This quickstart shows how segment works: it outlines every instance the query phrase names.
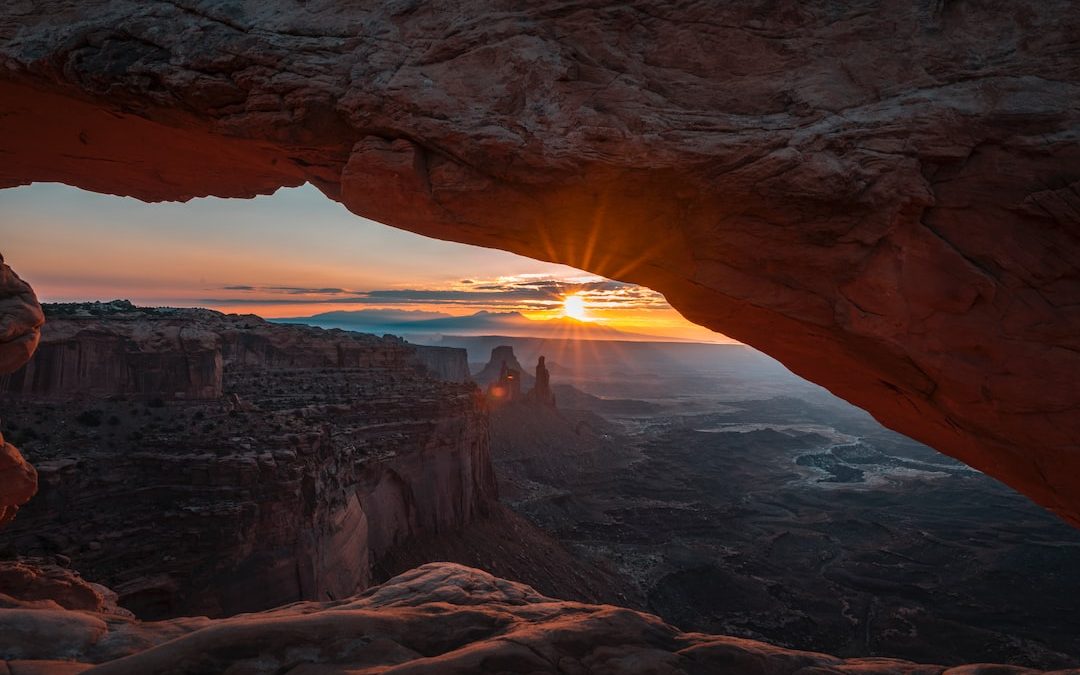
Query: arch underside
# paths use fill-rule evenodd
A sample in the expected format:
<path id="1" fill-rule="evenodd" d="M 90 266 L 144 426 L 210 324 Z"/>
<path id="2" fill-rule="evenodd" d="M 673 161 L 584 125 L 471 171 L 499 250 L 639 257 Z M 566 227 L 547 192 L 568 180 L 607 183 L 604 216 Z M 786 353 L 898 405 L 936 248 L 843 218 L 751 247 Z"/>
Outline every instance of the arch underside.
<path id="1" fill-rule="evenodd" d="M 689 319 L 754 346 L 902 432 L 1013 486 L 1075 525 L 1080 525 L 1080 88 L 1080 8 L 1067 1 L 1034 3 L 1020 11 L 1013 2 L 934 3 L 887 2 L 652 6 L 649 2 L 577 5 L 450 2 L 350 5 L 316 1 L 286 10 L 270 2 L 231 10 L 220 2 L 38 2 L 33 15 L 16 2 L 0 9 L 0 187 L 48 180 L 148 200 L 184 200 L 199 196 L 248 197 L 309 181 L 355 213 L 421 234 L 512 251 L 654 288 Z"/>

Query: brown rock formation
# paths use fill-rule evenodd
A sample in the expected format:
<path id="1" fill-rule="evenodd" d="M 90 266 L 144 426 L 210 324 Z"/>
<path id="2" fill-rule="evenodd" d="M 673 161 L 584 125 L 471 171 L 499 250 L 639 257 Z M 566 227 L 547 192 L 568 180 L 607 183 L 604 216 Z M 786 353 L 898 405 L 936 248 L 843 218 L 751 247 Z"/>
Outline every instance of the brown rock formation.
<path id="1" fill-rule="evenodd" d="M 500 367 L 498 378 L 489 386 L 487 391 L 489 399 L 494 404 L 502 404 L 517 401 L 522 398 L 522 371 L 509 366 L 504 360 Z"/>
<path id="2" fill-rule="evenodd" d="M 414 347 L 398 339 L 270 323 L 256 317 L 227 315 L 205 310 L 140 309 L 124 303 L 48 306 L 39 354 L 22 370 L 1 383 L 9 420 L 17 421 L 27 455 L 39 466 L 41 490 L 0 538 L 22 555 L 66 555 L 83 572 L 116 588 L 122 605 L 148 618 L 198 612 L 215 616 L 265 608 L 295 600 L 344 598 L 370 585 L 370 569 L 387 550 L 412 535 L 446 531 L 470 522 L 496 497 L 489 459 L 486 408 L 474 384 L 439 381 L 417 361 Z"/>
<path id="3" fill-rule="evenodd" d="M 41 308 L 31 287 L 24 281 L 5 263 L 2 255 L 0 255 L 0 374 L 9 373 L 17 369 L 27 362 L 37 347 L 44 318 Z"/>
<path id="4" fill-rule="evenodd" d="M 0 375 L 0 391 L 22 396 L 63 399 L 76 395 L 99 397 L 112 395 L 183 400 L 218 399 L 223 394 L 223 359 L 238 367 L 279 368 L 315 368 L 322 367 L 423 369 L 438 379 L 453 382 L 468 382 L 467 354 L 461 349 L 412 345 L 397 338 L 350 337 L 342 330 L 278 329 L 255 315 L 226 320 L 216 313 L 161 308 L 154 310 L 140 309 L 123 300 L 49 305 L 50 323 L 33 359 L 9 375 Z M 386 346 L 375 350 L 371 344 Z"/>
<path id="5" fill-rule="evenodd" d="M 19 278 L 0 256 L 0 376 L 18 369 L 24 365 L 34 352 L 39 340 L 43 316 L 41 308 L 30 286 Z M 6 441 L 0 433 L 0 527 L 13 519 L 19 507 L 33 496 L 37 489 L 37 475 L 33 467 L 25 461 L 16 447 Z"/>
<path id="6" fill-rule="evenodd" d="M 0 607 L 16 607 L 39 606 L 45 608 L 60 608 L 129 617 L 131 613 L 118 607 L 116 603 L 117 594 L 104 586 L 86 581 L 76 572 L 44 561 L 21 560 L 0 562 Z"/>
<path id="7" fill-rule="evenodd" d="M 416 361 L 427 369 L 434 376 L 442 380 L 452 382 L 466 382 L 471 380 L 470 376 L 467 353 L 465 350 L 446 347 L 423 345 L 411 345 L 415 352 Z"/>
<path id="8" fill-rule="evenodd" d="M 533 386 L 532 378 L 518 360 L 511 345 L 501 345 L 493 348 L 489 360 L 481 370 L 474 378 L 476 382 L 482 386 L 490 385 L 498 381 L 503 374 L 504 367 L 516 371 L 521 379 L 521 387 L 526 390 Z"/>
<path id="9" fill-rule="evenodd" d="M 555 406 L 555 398 L 550 383 L 550 374 L 546 366 L 544 356 L 540 356 L 535 370 L 535 384 L 528 394 L 529 400 L 542 405 Z"/>
<path id="10" fill-rule="evenodd" d="M 22 456 L 18 449 L 11 444 L 4 441 L 0 434 L 0 526 L 12 520 L 21 505 L 26 503 L 37 492 L 37 475 L 36 471 Z"/>
<path id="11" fill-rule="evenodd" d="M 512 346 L 503 345 L 493 348 L 489 361 L 480 372 L 475 375 L 475 381 L 482 386 L 486 386 L 487 399 L 491 405 L 497 406 L 516 401 L 522 400 L 524 394 L 532 384 L 532 377 L 527 374 L 515 355 Z"/>
<path id="12" fill-rule="evenodd" d="M 22 395 L 63 399 L 75 395 L 95 396 L 124 395 L 173 399 L 216 399 L 222 395 L 222 352 L 219 335 L 186 320 L 179 314 L 174 320 L 144 321 L 142 313 L 125 300 L 112 303 L 60 306 L 52 311 L 61 320 L 50 319 L 46 334 L 33 359 L 12 374 L 0 377 L 0 390 Z M 97 319 L 103 312 L 109 315 L 108 322 Z"/>
<path id="13" fill-rule="evenodd" d="M 1080 525 L 1080 388 L 1080 239 L 1080 107 L 1080 6 L 1070 0 L 956 2 L 660 3 L 653 0 L 583 5 L 490 2 L 395 4 L 165 2 L 49 0 L 7 3 L 0 11 L 0 186 L 51 180 L 144 199 L 186 199 L 196 195 L 249 196 L 309 181 L 356 213 L 417 232 L 557 261 L 657 289 L 688 318 L 760 348 L 799 373 L 872 412 L 883 422 L 1001 479 Z"/>
<path id="14" fill-rule="evenodd" d="M 546 598 L 527 586 L 501 579 L 475 569 L 447 563 L 431 563 L 401 575 L 361 595 L 332 603 L 302 603 L 267 612 L 214 621 L 201 618 L 146 623 L 98 613 L 22 605 L 0 610 L 0 668 L 7 672 L 84 672 L 92 675 L 243 672 L 255 675 L 293 671 L 328 673 L 436 673 L 443 675 L 489 672 L 512 673 L 680 673 L 698 675 L 732 672 L 771 675 L 820 673 L 882 675 L 1020 675 L 1038 672 L 1009 666 L 979 665 L 951 668 L 878 658 L 843 659 L 822 654 L 785 649 L 750 640 L 682 632 L 650 615 L 606 605 L 592 605 Z"/>

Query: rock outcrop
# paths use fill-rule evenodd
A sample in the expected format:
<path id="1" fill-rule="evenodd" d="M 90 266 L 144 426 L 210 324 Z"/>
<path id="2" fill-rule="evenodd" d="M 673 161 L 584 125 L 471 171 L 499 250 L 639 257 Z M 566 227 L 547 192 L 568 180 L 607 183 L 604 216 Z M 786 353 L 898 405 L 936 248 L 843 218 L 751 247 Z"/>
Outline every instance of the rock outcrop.
<path id="1" fill-rule="evenodd" d="M 51 310 L 45 340 L 41 342 L 32 360 L 14 373 L 0 377 L 0 391 L 21 395 L 60 399 L 76 396 L 101 397 L 113 395 L 165 399 L 216 399 L 222 397 L 222 353 L 220 335 L 196 324 L 185 322 L 179 313 L 175 320 L 145 321 L 144 314 L 125 300 L 109 303 L 88 303 L 84 305 L 56 305 Z M 108 316 L 108 320 L 94 320 L 100 316 Z"/>
<path id="2" fill-rule="evenodd" d="M 280 330 L 252 314 L 236 320 L 220 320 L 220 315 L 164 308 L 141 309 L 125 301 L 49 304 L 50 324 L 34 358 L 23 367 L 0 377 L 0 391 L 26 397 L 63 399 L 75 396 L 118 396 L 172 400 L 213 400 L 223 396 L 223 360 L 241 368 L 418 368 L 441 380 L 462 383 L 469 381 L 466 351 L 460 349 L 414 345 L 393 337 L 352 337 L 345 331 Z M 372 349 L 372 344 L 386 345 L 383 349 Z"/>
<path id="3" fill-rule="evenodd" d="M 25 504 L 37 491 L 37 473 L 33 466 L 28 463 L 14 445 L 3 440 L 4 436 L 0 435 L 0 526 L 12 520 L 21 505 Z"/>
<path id="4" fill-rule="evenodd" d="M 528 393 L 528 399 L 533 402 L 542 405 L 551 406 L 555 406 L 555 397 L 550 385 L 550 374 L 546 366 L 546 360 L 544 356 L 539 356 L 535 372 L 535 383 L 532 389 Z"/>
<path id="5" fill-rule="evenodd" d="M 522 384 L 522 371 L 511 367 L 503 360 L 497 379 L 487 388 L 487 395 L 494 406 L 517 401 L 523 399 Z"/>
<path id="6" fill-rule="evenodd" d="M 545 357 L 540 355 L 535 371 L 535 375 L 529 375 L 516 357 L 512 346 L 502 345 L 493 348 L 488 362 L 474 377 L 479 384 L 486 385 L 489 402 L 493 405 L 500 405 L 513 402 L 527 401 L 542 405 L 555 406 L 555 398 L 550 383 L 550 374 L 545 364 Z"/>
<path id="7" fill-rule="evenodd" d="M 18 369 L 29 360 L 39 341 L 43 315 L 33 290 L 6 264 L 0 254 L 0 376 Z M 37 489 L 37 475 L 35 470 L 22 456 L 18 449 L 0 435 L 0 527 L 14 518 L 18 508 L 33 496 Z"/>
<path id="8" fill-rule="evenodd" d="M 485 404 L 474 384 L 440 381 L 416 360 L 415 347 L 394 338 L 269 323 L 252 316 L 225 315 L 207 310 L 142 309 L 121 302 L 49 306 L 38 356 L 2 383 L 7 424 L 38 468 L 41 491 L 0 536 L 0 542 L 25 556 L 64 555 L 86 574 L 117 589 L 121 605 L 147 618 L 189 613 L 219 616 L 266 608 L 296 600 L 345 598 L 370 585 L 372 568 L 383 553 L 410 536 L 456 529 L 476 518 L 496 496 L 488 452 L 488 424 Z"/>
<path id="9" fill-rule="evenodd" d="M 0 561 L 0 607 L 9 608 L 15 606 L 28 607 L 59 608 L 132 618 L 133 614 L 117 606 L 117 594 L 108 588 L 85 580 L 76 572 L 46 561 L 32 560 Z"/>
<path id="10" fill-rule="evenodd" d="M 512 346 L 508 345 L 501 345 L 493 348 L 489 360 L 479 372 L 474 375 L 475 381 L 482 386 L 489 386 L 498 382 L 503 375 L 505 370 L 512 370 L 518 373 L 521 389 L 525 391 L 534 386 L 534 380 L 517 359 Z"/>
<path id="11" fill-rule="evenodd" d="M 654 616 L 607 605 L 591 605 L 548 598 L 527 586 L 500 579 L 475 569 L 447 563 L 431 563 L 398 576 L 358 596 L 329 603 L 301 603 L 271 611 L 215 621 L 201 618 L 145 623 L 125 617 L 8 600 L 0 611 L 0 667 L 13 673 L 34 672 L 90 673 L 94 675 L 241 672 L 254 675 L 297 671 L 327 673 L 437 673 L 441 675 L 484 673 L 678 673 L 701 675 L 730 672 L 767 674 L 852 673 L 891 675 L 1030 675 L 1040 671 L 996 665 L 979 665 L 951 668 L 878 658 L 844 659 L 813 652 L 789 650 L 750 640 L 682 632 Z"/>
<path id="12" fill-rule="evenodd" d="M 467 352 L 462 349 L 424 345 L 411 345 L 415 351 L 416 361 L 422 365 L 433 375 L 439 379 L 451 382 L 466 382 L 471 379 L 469 369 Z"/>
<path id="13" fill-rule="evenodd" d="M 214 1 L 52 0 L 8 3 L 0 10 L 0 186 L 50 180 L 148 200 L 250 196 L 309 181 L 359 215 L 428 235 L 513 251 L 655 288 L 688 318 L 755 346 L 810 380 L 871 411 L 880 421 L 1005 481 L 1075 524 L 1080 524 L 1080 278 L 1080 107 L 1080 6 L 1070 0 L 955 2 L 660 3 L 653 0 L 582 5 L 485 1 L 349 5 L 332 2 L 232 4 Z"/>
<path id="14" fill-rule="evenodd" d="M 0 254 L 0 374 L 5 374 L 17 370 L 28 361 L 38 345 L 41 327 L 44 321 L 42 310 L 30 285 L 23 281 L 5 262 Z"/>

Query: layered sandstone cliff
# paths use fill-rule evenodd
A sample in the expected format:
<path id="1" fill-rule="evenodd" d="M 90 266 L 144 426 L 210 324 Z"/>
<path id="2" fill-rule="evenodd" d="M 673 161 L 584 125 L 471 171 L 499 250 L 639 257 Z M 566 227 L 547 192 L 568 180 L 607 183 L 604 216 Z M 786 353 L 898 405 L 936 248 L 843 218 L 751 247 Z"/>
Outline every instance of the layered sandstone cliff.
<path id="1" fill-rule="evenodd" d="M 268 323 L 256 317 L 228 316 L 205 310 L 138 309 L 124 303 L 48 306 L 41 347 L 31 363 L 5 380 L 5 420 L 39 470 L 40 492 L 0 536 L 0 543 L 24 555 L 66 555 L 83 572 L 117 589 L 121 604 L 143 616 L 227 615 L 303 599 L 337 599 L 369 586 L 372 566 L 385 551 L 412 535 L 457 529 L 477 517 L 496 496 L 489 458 L 486 408 L 473 384 L 438 380 L 417 362 L 413 346 L 396 339 Z"/>
<path id="2" fill-rule="evenodd" d="M 535 385 L 535 379 L 517 359 L 512 346 L 502 345 L 493 348 L 489 360 L 479 372 L 475 374 L 474 379 L 481 386 L 489 386 L 496 383 L 507 369 L 515 371 L 520 379 L 520 386 L 524 392 L 532 389 Z"/>
<path id="3" fill-rule="evenodd" d="M 467 353 L 465 350 L 446 347 L 423 345 L 413 345 L 416 360 L 438 379 L 455 382 L 465 382 L 471 379 L 469 370 Z"/>
<path id="4" fill-rule="evenodd" d="M 1080 342 L 1080 107 L 1080 6 L 1070 0 L 956 2 L 891 0 L 704 3 L 511 3 L 492 0 L 418 3 L 262 3 L 48 0 L 0 7 L 0 186 L 51 180 L 144 199 L 187 199 L 196 195 L 249 196 L 308 181 L 358 214 L 414 231 L 565 263 L 660 290 L 686 317 L 753 345 L 900 430 L 1007 482 L 1075 524 L 1080 522 Z"/>
<path id="5" fill-rule="evenodd" d="M 125 396 L 172 399 L 217 399 L 223 395 L 223 361 L 235 370 L 246 368 L 365 368 L 422 370 L 439 380 L 463 383 L 468 381 L 467 352 L 459 349 L 414 345 L 390 336 L 379 338 L 336 330 L 278 327 L 252 315 L 225 320 L 215 313 L 164 308 L 137 308 L 127 301 L 48 304 L 49 325 L 33 359 L 10 374 L 0 376 L 0 391 L 21 396 L 61 399 L 72 396 Z"/>
<path id="6" fill-rule="evenodd" d="M 172 399 L 215 399 L 221 397 L 222 367 L 221 340 L 218 334 L 194 323 L 185 323 L 178 314 L 175 320 L 146 322 L 130 303 L 117 302 L 104 304 L 89 304 L 80 310 L 77 305 L 55 307 L 46 330 L 47 337 L 39 346 L 32 360 L 13 373 L 0 377 L 0 392 L 54 398 L 126 395 Z M 106 314 L 109 320 L 94 320 Z"/>

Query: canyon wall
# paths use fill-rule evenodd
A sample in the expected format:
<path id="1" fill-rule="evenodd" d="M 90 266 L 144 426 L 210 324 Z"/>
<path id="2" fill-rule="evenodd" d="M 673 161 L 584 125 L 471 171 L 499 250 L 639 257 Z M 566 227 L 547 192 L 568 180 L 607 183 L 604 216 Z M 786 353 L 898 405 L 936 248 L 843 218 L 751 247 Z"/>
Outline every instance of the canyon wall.
<path id="1" fill-rule="evenodd" d="M 448 381 L 459 382 L 465 382 L 471 379 L 468 363 L 467 352 L 461 349 L 436 346 L 414 345 L 416 360 L 437 378 Z"/>
<path id="2" fill-rule="evenodd" d="M 213 399 L 221 396 L 221 352 L 214 335 L 192 336 L 181 329 L 174 332 L 175 351 L 146 354 L 133 349 L 130 341 L 119 336 L 103 334 L 86 334 L 76 335 L 67 340 L 43 344 L 31 362 L 25 367 L 0 379 L 0 390 L 15 393 L 59 397 L 82 394 L 151 396 L 182 399 Z M 203 343 L 208 337 L 210 344 Z"/>
<path id="3" fill-rule="evenodd" d="M 0 13 L 0 186 L 50 180 L 147 200 L 250 196 L 309 181 L 357 214 L 435 237 L 500 248 L 656 288 L 687 318 L 755 346 L 810 380 L 871 411 L 880 421 L 1003 480 L 1073 523 L 1080 524 L 1080 277 L 1080 6 L 1070 0 L 1012 0 L 680 3 L 517 4 L 498 0 L 416 3 L 256 3 L 50 0 L 5 4 Z"/>
<path id="4" fill-rule="evenodd" d="M 125 300 L 106 303 L 77 303 L 49 305 L 51 313 L 60 320 L 51 324 L 33 359 L 22 367 L 0 377 L 0 392 L 25 396 L 56 398 L 111 395 L 174 399 L 214 399 L 222 397 L 223 361 L 235 368 L 380 368 L 421 370 L 440 380 L 463 383 L 469 380 L 466 351 L 459 349 L 413 345 L 396 338 L 355 338 L 345 331 L 275 330 L 261 318 L 249 314 L 230 321 L 218 321 L 211 315 L 159 307 L 152 311 L 154 321 L 145 321 L 147 314 Z M 372 342 L 393 345 L 383 349 L 371 349 Z M 212 325 L 208 328 L 198 324 L 209 319 Z M 103 315 L 109 320 L 93 321 Z"/>
<path id="5" fill-rule="evenodd" d="M 183 399 L 215 399 L 221 396 L 222 363 L 221 340 L 217 333 L 180 321 L 139 322 L 137 326 L 126 322 L 138 322 L 139 318 L 134 311 L 125 316 L 123 310 L 135 310 L 129 303 L 118 302 L 107 305 L 114 311 L 111 321 L 61 321 L 49 326 L 46 340 L 40 343 L 34 356 L 26 365 L 12 373 L 0 377 L 0 392 L 30 396 L 54 397 L 123 395 Z"/>
<path id="6" fill-rule="evenodd" d="M 396 339 L 268 323 L 256 317 L 222 315 L 208 310 L 139 309 L 125 303 L 47 306 L 41 348 L 29 364 L 6 381 L 5 423 L 38 468 L 40 492 L 0 536 L 0 545 L 22 555 L 63 556 L 92 578 L 116 588 L 121 605 L 147 618 L 182 614 L 229 615 L 304 599 L 331 600 L 350 596 L 371 584 L 371 568 L 386 550 L 415 534 L 447 532 L 475 520 L 496 497 L 489 457 L 487 411 L 473 384 L 440 381 L 416 363 L 413 346 Z M 217 363 L 216 371 L 207 370 L 200 396 L 171 396 L 192 380 L 190 367 L 160 368 L 166 364 Z M 80 377 L 33 377 L 34 372 L 79 372 Z M 93 368 L 77 368 L 93 355 Z"/>

